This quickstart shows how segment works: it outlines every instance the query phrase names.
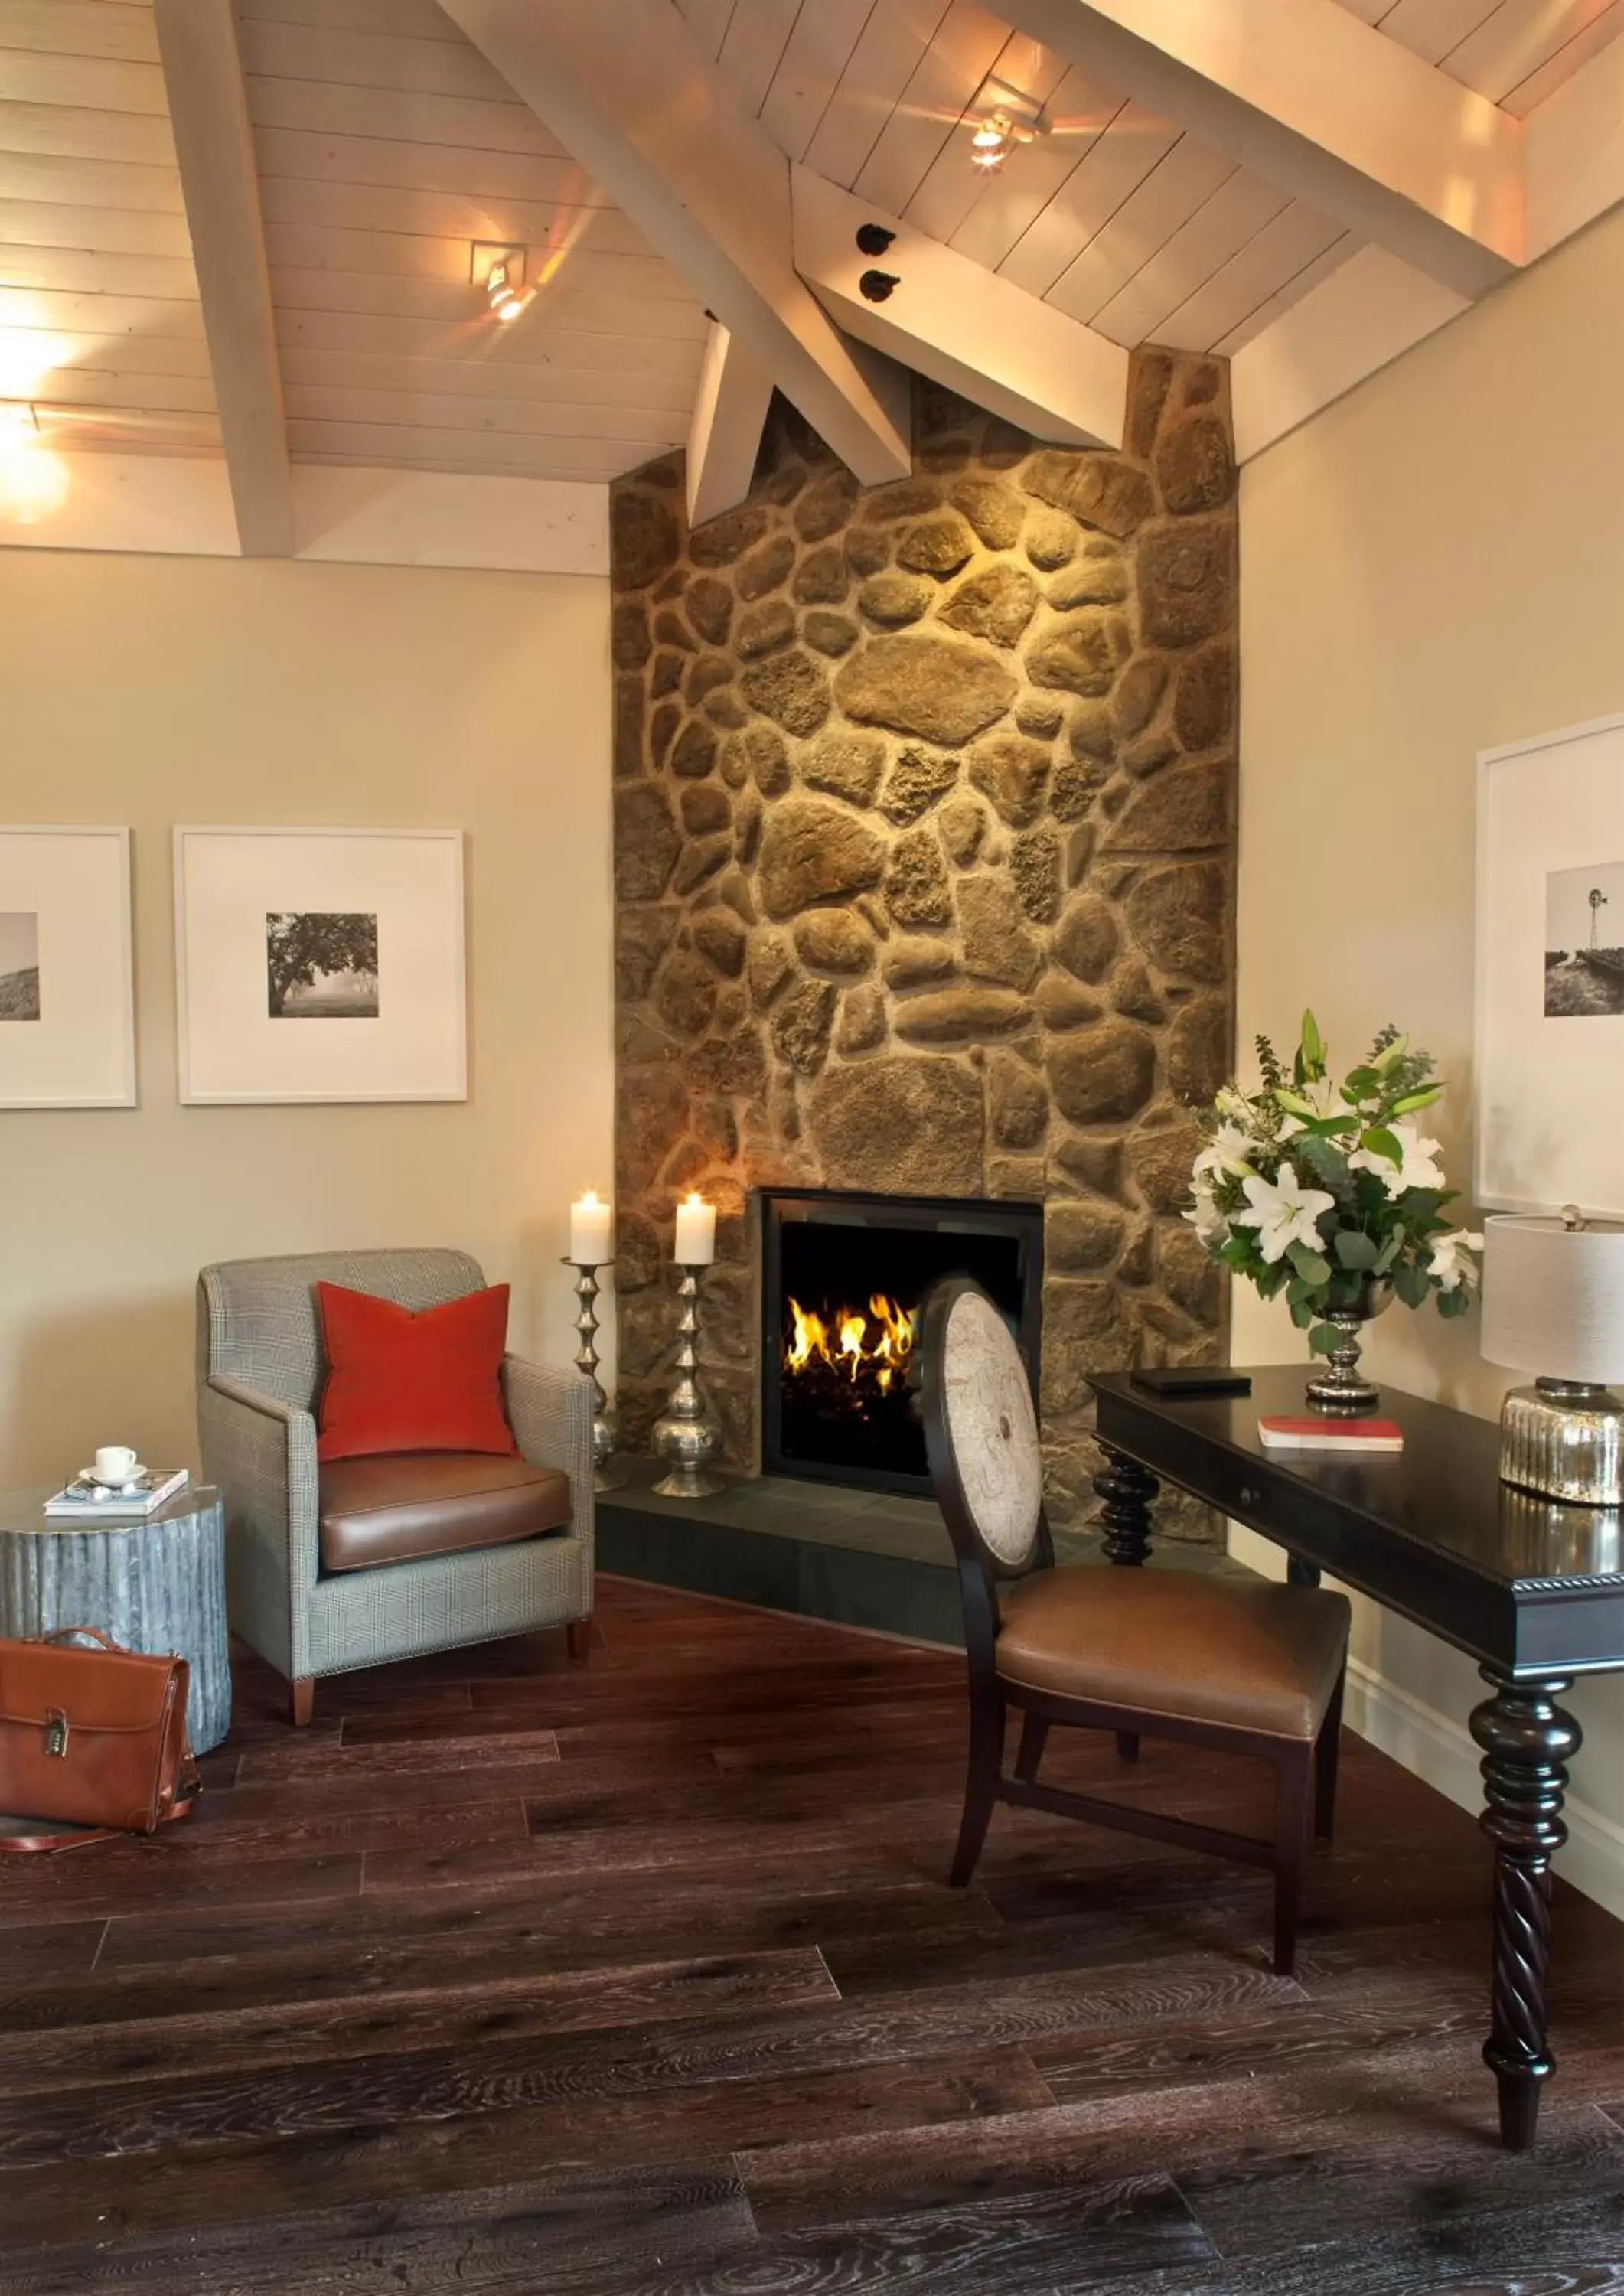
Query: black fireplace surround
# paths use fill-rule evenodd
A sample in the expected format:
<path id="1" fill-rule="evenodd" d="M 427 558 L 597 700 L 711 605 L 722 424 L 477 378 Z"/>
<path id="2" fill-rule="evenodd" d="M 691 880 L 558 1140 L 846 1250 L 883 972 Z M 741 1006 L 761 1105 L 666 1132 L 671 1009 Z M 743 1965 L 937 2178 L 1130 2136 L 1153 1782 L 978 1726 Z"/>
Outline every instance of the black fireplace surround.
<path id="1" fill-rule="evenodd" d="M 917 1407 L 913 1342 L 923 1299 L 935 1282 L 957 1274 L 974 1277 L 1004 1311 L 1034 1374 L 1039 1359 L 1044 1213 L 1038 1204 L 805 1190 L 761 1193 L 763 1472 L 896 1492 L 929 1494 L 923 1431 Z"/>

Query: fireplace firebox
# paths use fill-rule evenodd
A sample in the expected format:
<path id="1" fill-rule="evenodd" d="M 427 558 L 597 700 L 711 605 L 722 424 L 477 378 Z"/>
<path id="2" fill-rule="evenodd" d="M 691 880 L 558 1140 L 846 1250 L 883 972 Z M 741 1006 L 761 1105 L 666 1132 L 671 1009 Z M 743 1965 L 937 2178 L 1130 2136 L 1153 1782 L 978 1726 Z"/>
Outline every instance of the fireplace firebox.
<path id="1" fill-rule="evenodd" d="M 920 1308 L 933 1283 L 955 1274 L 975 1277 L 1005 1313 L 1031 1366 L 1039 1361 L 1043 1240 L 1043 1210 L 1037 1204 L 808 1191 L 761 1193 L 762 1282 L 763 1471 L 890 1491 L 929 1493 L 924 1437 L 911 1374 Z"/>

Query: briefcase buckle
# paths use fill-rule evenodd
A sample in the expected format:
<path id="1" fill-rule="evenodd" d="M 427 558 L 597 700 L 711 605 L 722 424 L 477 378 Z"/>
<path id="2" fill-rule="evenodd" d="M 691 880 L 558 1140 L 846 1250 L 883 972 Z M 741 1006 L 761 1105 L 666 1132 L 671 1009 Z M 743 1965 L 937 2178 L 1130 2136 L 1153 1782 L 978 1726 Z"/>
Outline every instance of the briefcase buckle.
<path id="1" fill-rule="evenodd" d="M 47 1711 L 45 1746 L 45 1756 L 62 1759 L 67 1756 L 70 1740 L 70 1724 L 66 1712 L 53 1709 Z"/>

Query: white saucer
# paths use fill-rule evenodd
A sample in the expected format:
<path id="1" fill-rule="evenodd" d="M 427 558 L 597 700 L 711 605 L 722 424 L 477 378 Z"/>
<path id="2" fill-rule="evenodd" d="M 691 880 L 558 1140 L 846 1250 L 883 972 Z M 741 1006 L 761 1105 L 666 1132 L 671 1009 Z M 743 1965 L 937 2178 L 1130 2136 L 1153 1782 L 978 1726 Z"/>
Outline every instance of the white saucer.
<path id="1" fill-rule="evenodd" d="M 125 1478 L 118 1481 L 110 1481 L 97 1474 L 92 1465 L 81 1468 L 76 1480 L 111 1495 L 124 1495 L 137 1488 L 148 1472 L 139 1461 Z"/>

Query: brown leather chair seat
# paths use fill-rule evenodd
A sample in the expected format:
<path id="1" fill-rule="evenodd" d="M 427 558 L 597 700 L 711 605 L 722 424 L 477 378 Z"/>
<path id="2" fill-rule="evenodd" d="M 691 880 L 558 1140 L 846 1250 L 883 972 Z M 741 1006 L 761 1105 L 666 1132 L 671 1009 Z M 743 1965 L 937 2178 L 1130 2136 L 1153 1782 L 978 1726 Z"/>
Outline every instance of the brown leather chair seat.
<path id="1" fill-rule="evenodd" d="M 375 1455 L 326 1463 L 319 1470 L 318 1521 L 321 1562 L 327 1572 L 339 1572 L 512 1542 L 567 1528 L 571 1519 L 570 1488 L 565 1473 L 514 1457 L 482 1454 L 441 1452 Z"/>
<path id="2" fill-rule="evenodd" d="M 1185 1572 L 1079 1565 L 1039 1572 L 1000 1594 L 1002 1623 L 995 1649 L 998 1676 L 1024 1686 L 1198 1724 L 1219 1724 L 1289 1739 L 1313 1740 L 1340 1679 L 1351 1608 L 1341 1595 L 1268 1583 L 1251 1584 Z"/>

